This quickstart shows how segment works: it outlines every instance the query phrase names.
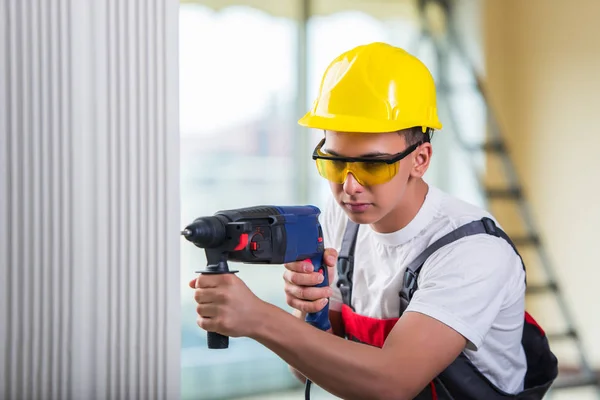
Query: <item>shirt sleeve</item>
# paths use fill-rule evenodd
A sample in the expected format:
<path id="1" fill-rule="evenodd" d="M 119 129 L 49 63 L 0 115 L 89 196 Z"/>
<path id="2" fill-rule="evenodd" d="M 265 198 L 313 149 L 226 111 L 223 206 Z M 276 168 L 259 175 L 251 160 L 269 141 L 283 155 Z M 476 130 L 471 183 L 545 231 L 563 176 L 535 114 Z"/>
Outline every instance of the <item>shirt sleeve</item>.
<path id="1" fill-rule="evenodd" d="M 468 340 L 468 347 L 475 350 L 479 348 L 499 313 L 506 302 L 524 295 L 524 272 L 520 259 L 509 244 L 504 239 L 483 235 L 461 239 L 434 253 L 425 263 L 419 276 L 418 288 L 405 312 L 418 312 L 436 319 L 457 331 Z"/>

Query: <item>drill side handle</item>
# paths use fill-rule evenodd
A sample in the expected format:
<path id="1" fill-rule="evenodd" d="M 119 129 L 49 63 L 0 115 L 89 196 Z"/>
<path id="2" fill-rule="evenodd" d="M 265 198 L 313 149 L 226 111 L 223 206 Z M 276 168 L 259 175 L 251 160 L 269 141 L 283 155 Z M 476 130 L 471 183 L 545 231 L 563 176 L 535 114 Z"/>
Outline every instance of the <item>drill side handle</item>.
<path id="1" fill-rule="evenodd" d="M 234 274 L 238 272 L 237 270 L 230 270 L 226 259 L 221 252 L 211 249 L 207 249 L 206 253 L 208 264 L 205 270 L 196 271 L 196 273 L 205 274 Z M 207 332 L 207 344 L 209 349 L 227 349 L 229 346 L 229 337 L 215 332 Z"/>
<path id="2" fill-rule="evenodd" d="M 329 318 L 329 303 L 327 303 L 324 308 L 317 312 L 313 313 L 307 313 L 305 321 L 313 326 L 321 330 L 325 331 L 329 330 L 331 326 Z M 319 284 L 315 287 L 324 287 L 329 286 L 328 271 L 327 266 L 323 262 L 323 253 L 310 259 L 311 262 L 314 267 L 314 271 L 322 273 L 324 277 L 324 281 Z"/>

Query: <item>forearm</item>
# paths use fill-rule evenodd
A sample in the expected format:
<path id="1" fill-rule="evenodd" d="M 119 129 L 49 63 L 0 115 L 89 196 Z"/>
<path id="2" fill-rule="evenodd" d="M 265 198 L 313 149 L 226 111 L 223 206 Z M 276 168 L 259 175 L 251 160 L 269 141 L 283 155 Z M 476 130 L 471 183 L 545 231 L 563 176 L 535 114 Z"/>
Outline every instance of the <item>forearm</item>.
<path id="1" fill-rule="evenodd" d="M 330 317 L 332 328 L 326 332 L 330 333 L 340 335 L 336 328 L 339 324 L 339 316 L 333 318 L 330 311 Z M 300 382 L 305 383 L 307 378 L 300 372 L 296 369 L 290 365 L 290 369 L 292 373 Z M 302 321 L 305 321 L 307 313 L 294 309 L 292 313 L 295 317 Z"/>
<path id="2" fill-rule="evenodd" d="M 301 383 L 305 383 L 306 382 L 306 378 L 303 374 L 293 367 L 293 366 L 289 365 L 289 367 L 292 373 Z M 305 320 L 306 316 L 307 313 L 294 309 L 292 313 L 292 315 L 293 315 L 300 320 Z"/>
<path id="3" fill-rule="evenodd" d="M 379 348 L 348 341 L 327 332 L 319 331 L 299 319 L 272 305 L 265 305 L 263 319 L 264 323 L 252 337 L 277 354 L 293 368 L 322 388 L 339 397 L 347 399 L 363 399 L 398 398 L 398 386 L 394 384 L 394 369 L 392 363 Z M 296 317 L 300 317 L 300 313 L 295 313 Z"/>

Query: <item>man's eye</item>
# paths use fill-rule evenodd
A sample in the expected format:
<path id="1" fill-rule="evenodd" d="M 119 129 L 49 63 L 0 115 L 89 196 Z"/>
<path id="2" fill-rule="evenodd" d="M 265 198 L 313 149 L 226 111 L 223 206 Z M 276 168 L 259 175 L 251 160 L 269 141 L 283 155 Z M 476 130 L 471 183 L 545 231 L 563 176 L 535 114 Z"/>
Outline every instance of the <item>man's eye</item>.
<path id="1" fill-rule="evenodd" d="M 375 162 L 363 162 L 363 168 L 367 170 L 375 170 L 380 168 L 386 164 Z"/>
<path id="2" fill-rule="evenodd" d="M 340 169 L 346 168 L 345 167 L 346 162 L 337 160 L 332 160 L 331 162 L 333 167 Z"/>

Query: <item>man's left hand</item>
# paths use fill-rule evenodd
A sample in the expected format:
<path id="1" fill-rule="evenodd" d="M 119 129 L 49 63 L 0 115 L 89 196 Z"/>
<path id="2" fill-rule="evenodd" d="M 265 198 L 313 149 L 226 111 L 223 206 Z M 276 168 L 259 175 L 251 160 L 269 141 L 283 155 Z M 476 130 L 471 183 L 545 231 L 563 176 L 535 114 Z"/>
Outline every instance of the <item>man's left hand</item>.
<path id="1" fill-rule="evenodd" d="M 260 317 L 260 312 L 266 304 L 253 293 L 240 278 L 233 274 L 219 274 L 217 275 L 201 275 L 189 282 L 189 286 L 195 290 L 194 298 L 197 304 L 196 310 L 198 315 L 197 323 L 199 327 L 209 332 L 213 332 L 232 337 L 250 336 L 254 332 L 261 322 Z"/>

